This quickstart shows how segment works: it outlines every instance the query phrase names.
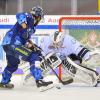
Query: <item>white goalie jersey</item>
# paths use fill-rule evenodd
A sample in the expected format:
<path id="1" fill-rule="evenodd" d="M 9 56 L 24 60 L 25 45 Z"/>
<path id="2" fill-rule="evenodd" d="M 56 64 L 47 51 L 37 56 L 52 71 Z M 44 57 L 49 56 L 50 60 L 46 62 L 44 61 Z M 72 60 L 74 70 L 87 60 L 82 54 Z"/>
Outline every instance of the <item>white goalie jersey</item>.
<path id="1" fill-rule="evenodd" d="M 52 37 L 49 36 L 47 37 L 42 38 L 40 47 L 41 47 L 45 54 L 49 54 L 48 53 L 53 51 L 54 52 L 55 51 L 56 53 L 56 51 L 60 53 L 62 55 L 63 55 L 67 56 L 71 54 L 75 54 L 81 58 L 83 58 L 85 60 L 89 59 L 90 55 L 90 53 L 88 49 L 82 46 L 82 44 L 81 44 L 75 39 L 71 36 L 69 35 L 64 35 L 64 37 L 62 41 L 55 45 L 53 42 Z"/>

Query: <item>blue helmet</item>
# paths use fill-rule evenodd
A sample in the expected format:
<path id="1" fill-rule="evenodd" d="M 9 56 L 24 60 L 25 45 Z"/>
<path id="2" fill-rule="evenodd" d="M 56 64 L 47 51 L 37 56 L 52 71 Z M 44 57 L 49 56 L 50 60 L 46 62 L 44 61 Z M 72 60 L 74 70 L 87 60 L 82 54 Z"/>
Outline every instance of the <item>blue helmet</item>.
<path id="1" fill-rule="evenodd" d="M 44 17 L 43 9 L 41 7 L 37 6 L 38 7 L 33 7 L 30 13 L 34 16 L 42 18 Z"/>

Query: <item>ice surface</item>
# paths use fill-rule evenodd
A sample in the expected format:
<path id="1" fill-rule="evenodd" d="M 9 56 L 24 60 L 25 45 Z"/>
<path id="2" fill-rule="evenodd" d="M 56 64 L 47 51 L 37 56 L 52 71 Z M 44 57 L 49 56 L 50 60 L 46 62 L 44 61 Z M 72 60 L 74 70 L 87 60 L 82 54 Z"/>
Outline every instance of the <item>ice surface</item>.
<path id="1" fill-rule="evenodd" d="M 22 76 L 19 75 L 15 76 L 15 74 L 12 78 L 12 83 L 16 84 L 15 85 L 15 88 L 11 90 L 0 90 L 0 100 L 100 100 L 99 97 L 100 99 L 100 87 L 86 87 L 83 83 L 84 87 L 79 86 L 77 87 L 76 88 L 76 83 L 74 83 L 68 86 L 62 86 L 60 83 L 59 86 L 61 86 L 61 89 L 57 89 L 55 86 L 54 88 L 44 92 L 39 92 L 35 85 L 34 86 L 30 85 L 26 85 L 28 86 L 24 85 L 23 87 L 22 82 Z M 57 79 L 55 82 L 56 84 Z"/>

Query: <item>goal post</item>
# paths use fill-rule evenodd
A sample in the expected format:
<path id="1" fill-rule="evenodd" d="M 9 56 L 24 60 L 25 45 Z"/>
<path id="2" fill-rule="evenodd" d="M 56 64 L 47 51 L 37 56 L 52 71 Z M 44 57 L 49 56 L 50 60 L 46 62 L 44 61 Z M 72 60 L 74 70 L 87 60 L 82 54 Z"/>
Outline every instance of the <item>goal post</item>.
<path id="1" fill-rule="evenodd" d="M 97 15 L 85 15 L 81 16 L 83 15 L 79 16 L 81 15 L 77 15 L 75 16 L 64 16 L 59 19 L 59 25 L 58 27 L 60 32 L 64 32 L 64 33 L 72 35 L 74 37 L 84 45 L 91 49 L 92 49 L 96 47 L 98 47 L 96 48 L 100 47 L 100 45 L 97 44 L 100 44 L 100 17 L 99 15 L 95 16 Z M 59 76 L 61 79 L 62 75 L 62 68 L 63 67 L 59 66 Z"/>

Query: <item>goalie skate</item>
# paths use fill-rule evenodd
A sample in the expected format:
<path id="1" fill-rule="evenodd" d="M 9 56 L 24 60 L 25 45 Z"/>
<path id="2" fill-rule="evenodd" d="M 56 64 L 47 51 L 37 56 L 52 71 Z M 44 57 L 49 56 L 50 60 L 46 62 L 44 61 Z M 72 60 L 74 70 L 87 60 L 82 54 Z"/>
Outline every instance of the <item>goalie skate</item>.
<path id="1" fill-rule="evenodd" d="M 68 56 L 64 61 L 63 59 L 62 65 L 64 69 L 72 78 L 77 79 L 80 81 L 81 81 L 89 85 L 90 86 L 96 86 L 98 82 L 98 73 L 95 71 L 91 69 L 84 66 L 78 65 L 72 61 Z"/>

